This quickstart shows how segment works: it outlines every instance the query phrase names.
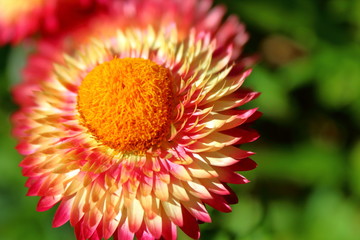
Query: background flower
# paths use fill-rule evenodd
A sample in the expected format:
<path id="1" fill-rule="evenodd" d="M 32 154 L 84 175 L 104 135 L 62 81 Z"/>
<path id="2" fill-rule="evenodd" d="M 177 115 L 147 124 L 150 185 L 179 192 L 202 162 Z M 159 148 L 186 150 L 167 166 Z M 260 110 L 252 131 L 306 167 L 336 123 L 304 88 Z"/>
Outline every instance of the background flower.
<path id="1" fill-rule="evenodd" d="M 26 37 L 32 34 L 39 33 L 43 35 L 51 35 L 69 28 L 73 28 L 90 16 L 97 12 L 106 11 L 106 4 L 107 0 L 35 0 L 23 1 L 1 0 L 0 3 L 0 45 L 3 45 L 7 43 L 17 43 Z"/>

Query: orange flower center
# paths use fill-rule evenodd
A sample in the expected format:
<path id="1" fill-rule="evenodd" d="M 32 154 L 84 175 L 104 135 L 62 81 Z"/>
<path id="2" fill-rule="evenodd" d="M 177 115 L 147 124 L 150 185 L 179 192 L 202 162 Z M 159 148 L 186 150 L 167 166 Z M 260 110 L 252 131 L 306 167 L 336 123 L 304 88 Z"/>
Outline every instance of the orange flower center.
<path id="1" fill-rule="evenodd" d="M 81 123 L 88 128 L 91 133 L 97 140 L 110 147 L 126 153 L 143 153 L 152 147 L 158 146 L 165 137 L 169 131 L 170 119 L 172 111 L 172 97 L 171 76 L 168 69 L 149 60 L 138 58 L 128 58 L 120 59 L 116 58 L 110 61 L 105 62 L 95 67 L 84 79 L 79 87 L 77 107 L 81 117 Z"/>

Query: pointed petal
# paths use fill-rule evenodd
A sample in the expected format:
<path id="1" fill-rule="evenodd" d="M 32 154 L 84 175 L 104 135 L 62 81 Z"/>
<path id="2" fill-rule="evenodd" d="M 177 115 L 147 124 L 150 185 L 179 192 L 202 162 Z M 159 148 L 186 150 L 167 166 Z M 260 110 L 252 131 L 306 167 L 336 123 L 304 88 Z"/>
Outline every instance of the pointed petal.
<path id="1" fill-rule="evenodd" d="M 181 206 L 179 202 L 177 200 L 173 199 L 169 199 L 169 201 L 165 202 L 161 202 L 162 205 L 166 214 L 170 220 L 176 224 L 176 225 L 181 226 L 183 225 L 183 218 L 181 210 Z"/>
<path id="2" fill-rule="evenodd" d="M 177 232 L 176 225 L 172 222 L 171 221 L 166 215 L 164 211 L 164 209 L 162 209 L 162 236 L 167 240 L 176 240 L 177 238 Z"/>
<path id="3" fill-rule="evenodd" d="M 214 169 L 218 172 L 219 176 L 218 178 L 221 182 L 237 184 L 243 184 L 251 182 L 243 176 L 235 172 L 234 171 L 231 167 L 231 166 L 227 167 L 214 167 Z"/>
<path id="4" fill-rule="evenodd" d="M 139 200 L 135 198 L 136 199 L 133 199 L 129 208 L 128 209 L 128 222 L 130 231 L 134 233 L 137 232 L 141 225 L 143 221 L 144 211 L 141 205 Z"/>
<path id="5" fill-rule="evenodd" d="M 204 205 L 200 200 L 196 200 L 195 198 L 192 198 L 191 201 L 184 202 L 182 203 L 183 205 L 189 213 L 191 213 L 192 216 L 201 221 L 206 222 L 211 222 L 211 220 L 210 216 L 207 211 Z"/>
<path id="6" fill-rule="evenodd" d="M 52 207 L 58 202 L 61 200 L 62 196 L 63 195 L 57 195 L 55 196 L 47 196 L 41 197 L 41 198 L 38 203 L 37 206 L 36 210 L 39 211 L 39 212 L 48 210 Z"/>
<path id="7" fill-rule="evenodd" d="M 167 201 L 169 197 L 168 185 L 163 181 L 159 179 L 155 179 L 157 180 L 154 180 L 154 192 L 157 198 L 158 198 L 163 201 Z"/>
<path id="8" fill-rule="evenodd" d="M 239 162 L 233 165 L 231 165 L 231 169 L 233 169 L 233 171 L 248 171 L 256 168 L 257 167 L 257 163 L 251 159 L 249 158 L 243 158 L 245 159 L 240 159 Z"/>
<path id="9" fill-rule="evenodd" d="M 190 237 L 194 239 L 199 239 L 200 237 L 200 232 L 198 224 L 195 218 L 184 208 L 182 208 L 182 214 L 184 218 L 184 225 L 179 227 Z"/>
<path id="10" fill-rule="evenodd" d="M 128 222 L 127 218 L 119 227 L 117 231 L 117 236 L 118 240 L 133 240 L 134 234 L 134 233 L 129 230 Z"/>
<path id="11" fill-rule="evenodd" d="M 145 218 L 145 221 L 147 228 L 153 236 L 154 238 L 159 239 L 161 237 L 162 231 L 162 220 L 161 216 L 158 215 L 151 219 L 147 218 Z"/>
<path id="12" fill-rule="evenodd" d="M 203 202 L 216 209 L 219 211 L 224 212 L 231 212 L 232 209 L 223 197 L 215 194 L 213 194 L 213 199 L 204 199 Z"/>
<path id="13" fill-rule="evenodd" d="M 67 222 L 68 221 L 69 221 L 70 216 L 70 212 L 72 204 L 73 204 L 74 198 L 69 198 L 71 199 L 64 200 L 61 202 L 55 214 L 52 225 L 54 228 L 57 227 L 61 226 Z"/>

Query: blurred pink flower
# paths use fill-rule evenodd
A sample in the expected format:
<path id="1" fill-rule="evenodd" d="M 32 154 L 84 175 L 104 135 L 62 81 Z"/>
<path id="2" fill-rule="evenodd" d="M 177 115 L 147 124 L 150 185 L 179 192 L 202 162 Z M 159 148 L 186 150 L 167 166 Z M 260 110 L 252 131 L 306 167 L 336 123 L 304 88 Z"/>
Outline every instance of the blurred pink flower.
<path id="1" fill-rule="evenodd" d="M 12 0 L 0 0 L 0 45 L 8 43 L 18 43 L 19 41 L 32 34 L 40 32 L 44 35 L 54 34 L 66 28 L 71 28 L 78 23 L 106 6 L 105 3 L 109 0 L 28 0 L 24 1 Z"/>

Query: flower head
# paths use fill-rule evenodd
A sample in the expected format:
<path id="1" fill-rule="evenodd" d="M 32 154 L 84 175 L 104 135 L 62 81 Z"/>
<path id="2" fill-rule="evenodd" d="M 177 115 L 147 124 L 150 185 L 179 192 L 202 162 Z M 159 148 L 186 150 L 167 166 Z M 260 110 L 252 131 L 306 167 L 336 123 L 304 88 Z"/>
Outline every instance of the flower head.
<path id="1" fill-rule="evenodd" d="M 188 36 L 182 36 L 181 30 L 172 24 L 158 27 L 126 27 L 118 30 L 116 36 L 94 39 L 70 55 L 65 55 L 62 62 L 56 65 L 43 82 L 32 82 L 32 100 L 20 102 L 21 110 L 13 115 L 14 133 L 19 140 L 18 151 L 26 157 L 20 164 L 27 178 L 28 195 L 41 197 L 37 207 L 37 211 L 45 211 L 59 203 L 53 222 L 55 228 L 69 221 L 74 228 L 78 239 L 109 239 L 112 235 L 116 239 L 131 239 L 135 236 L 139 239 L 176 239 L 177 226 L 194 239 L 200 238 L 198 222 L 211 222 L 205 206 L 209 205 L 223 212 L 231 211 L 230 205 L 238 200 L 226 183 L 248 183 L 247 179 L 235 172 L 250 170 L 257 166 L 248 157 L 254 153 L 232 146 L 253 141 L 259 136 L 256 132 L 248 128 L 247 124 L 259 116 L 257 109 L 241 110 L 237 108 L 257 97 L 258 93 L 240 88 L 244 80 L 250 73 L 242 61 L 236 64 L 232 60 L 234 53 L 233 44 L 221 49 L 212 32 L 189 30 Z"/>

